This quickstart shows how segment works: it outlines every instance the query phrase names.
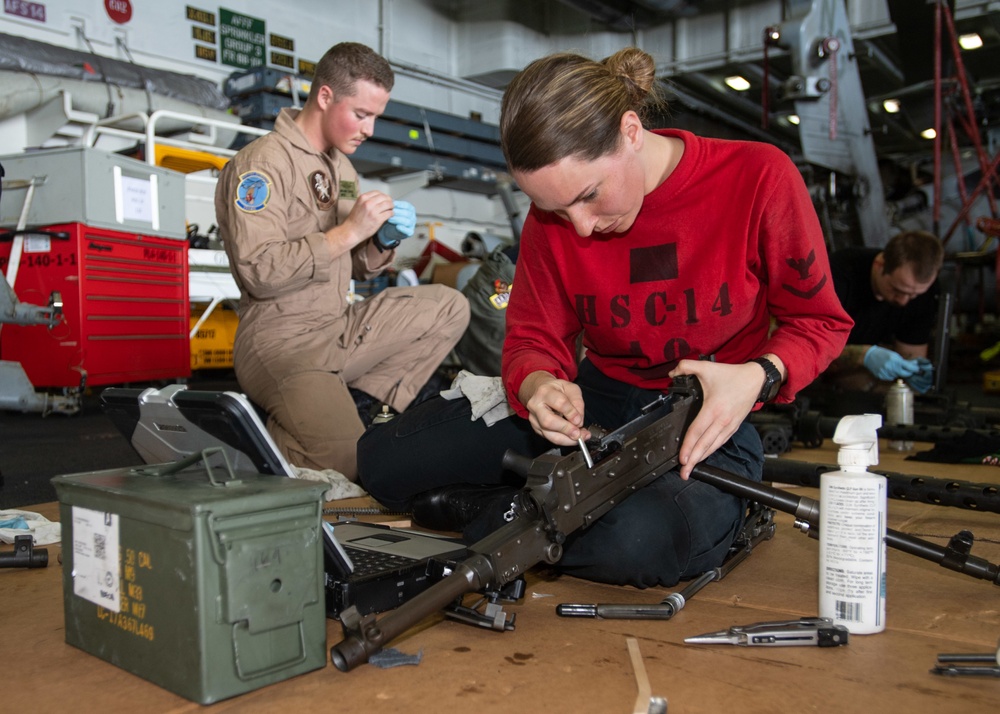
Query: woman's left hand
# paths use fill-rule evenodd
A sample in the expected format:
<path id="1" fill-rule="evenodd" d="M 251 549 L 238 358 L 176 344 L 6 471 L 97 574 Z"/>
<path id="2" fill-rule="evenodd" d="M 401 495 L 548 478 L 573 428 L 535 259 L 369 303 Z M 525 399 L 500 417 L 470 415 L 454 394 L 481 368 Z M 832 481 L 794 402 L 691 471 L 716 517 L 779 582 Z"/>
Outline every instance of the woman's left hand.
<path id="1" fill-rule="evenodd" d="M 681 479 L 688 479 L 695 465 L 704 460 L 727 441 L 736 431 L 755 404 L 763 383 L 764 375 L 761 367 L 754 363 L 732 365 L 703 360 L 681 360 L 669 376 L 694 375 L 699 380 L 704 396 L 703 402 L 698 414 L 689 427 L 682 442 L 679 455 Z"/>

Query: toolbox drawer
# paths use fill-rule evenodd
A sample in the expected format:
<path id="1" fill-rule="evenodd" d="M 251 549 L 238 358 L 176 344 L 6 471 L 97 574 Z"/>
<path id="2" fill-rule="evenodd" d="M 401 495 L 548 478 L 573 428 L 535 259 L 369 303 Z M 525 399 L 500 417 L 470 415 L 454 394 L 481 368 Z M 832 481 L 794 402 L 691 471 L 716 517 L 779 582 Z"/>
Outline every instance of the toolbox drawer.
<path id="1" fill-rule="evenodd" d="M 75 223 L 46 226 L 46 234 L 26 235 L 14 286 L 18 299 L 29 304 L 47 304 L 52 292 L 62 294 L 64 320 L 54 327 L 5 325 L 0 333 L 0 359 L 20 362 L 34 387 L 78 387 L 83 380 L 92 386 L 164 379 L 172 380 L 190 375 L 189 310 L 187 243 L 161 237 L 115 231 Z M 12 241 L 0 242 L 0 270 L 7 274 Z"/>

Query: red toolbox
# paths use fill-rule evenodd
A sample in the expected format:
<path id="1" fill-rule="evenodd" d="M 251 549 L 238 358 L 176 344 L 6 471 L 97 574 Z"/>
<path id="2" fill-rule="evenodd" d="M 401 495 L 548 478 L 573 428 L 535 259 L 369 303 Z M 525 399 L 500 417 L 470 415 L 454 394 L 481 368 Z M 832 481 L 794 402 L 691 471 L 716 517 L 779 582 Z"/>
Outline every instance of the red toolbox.
<path id="1" fill-rule="evenodd" d="M 40 233 L 25 235 L 13 289 L 21 303 L 46 305 L 53 290 L 62 294 L 64 321 L 55 327 L 4 325 L 0 331 L 0 359 L 19 362 L 35 388 L 90 386 L 187 377 L 190 373 L 188 269 L 187 241 L 91 227 L 78 223 L 45 226 Z M 13 241 L 0 242 L 0 270 L 7 274 Z"/>

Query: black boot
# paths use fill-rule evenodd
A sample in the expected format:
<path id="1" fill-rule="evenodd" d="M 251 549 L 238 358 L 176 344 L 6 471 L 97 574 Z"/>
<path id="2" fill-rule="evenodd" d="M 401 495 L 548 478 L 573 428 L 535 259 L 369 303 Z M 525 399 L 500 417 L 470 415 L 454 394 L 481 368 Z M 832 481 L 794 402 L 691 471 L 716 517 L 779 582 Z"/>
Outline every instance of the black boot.
<path id="1" fill-rule="evenodd" d="M 417 525 L 433 530 L 461 532 L 481 514 L 488 510 L 499 510 L 500 514 L 509 509 L 511 501 L 518 489 L 508 486 L 487 486 L 472 484 L 453 484 L 424 492 L 416 496 L 412 503 L 413 520 Z"/>

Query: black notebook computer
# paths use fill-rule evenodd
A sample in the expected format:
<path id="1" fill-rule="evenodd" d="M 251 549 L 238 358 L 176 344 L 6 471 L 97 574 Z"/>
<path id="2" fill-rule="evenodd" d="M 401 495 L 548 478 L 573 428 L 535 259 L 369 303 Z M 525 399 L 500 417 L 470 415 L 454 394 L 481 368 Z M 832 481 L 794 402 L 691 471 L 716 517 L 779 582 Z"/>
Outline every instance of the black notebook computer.
<path id="1" fill-rule="evenodd" d="M 326 558 L 326 601 L 328 617 L 336 617 L 349 606 L 355 605 L 360 614 L 377 613 L 396 608 L 448 574 L 455 564 L 470 555 L 464 545 L 454 539 L 377 524 L 352 521 L 324 522 Z"/>
<path id="2" fill-rule="evenodd" d="M 100 394 L 104 411 L 146 464 L 172 463 L 211 447 L 221 447 L 234 471 L 247 471 L 294 478 L 296 473 L 274 444 L 255 408 L 245 396 L 235 392 L 188 390 L 185 385 L 172 385 L 159 390 L 109 387 Z M 433 584 L 469 553 L 460 541 L 432 534 L 355 521 L 324 522 L 324 553 L 327 615 L 335 618 L 346 608 L 354 604 L 362 615 L 393 609 Z"/>

